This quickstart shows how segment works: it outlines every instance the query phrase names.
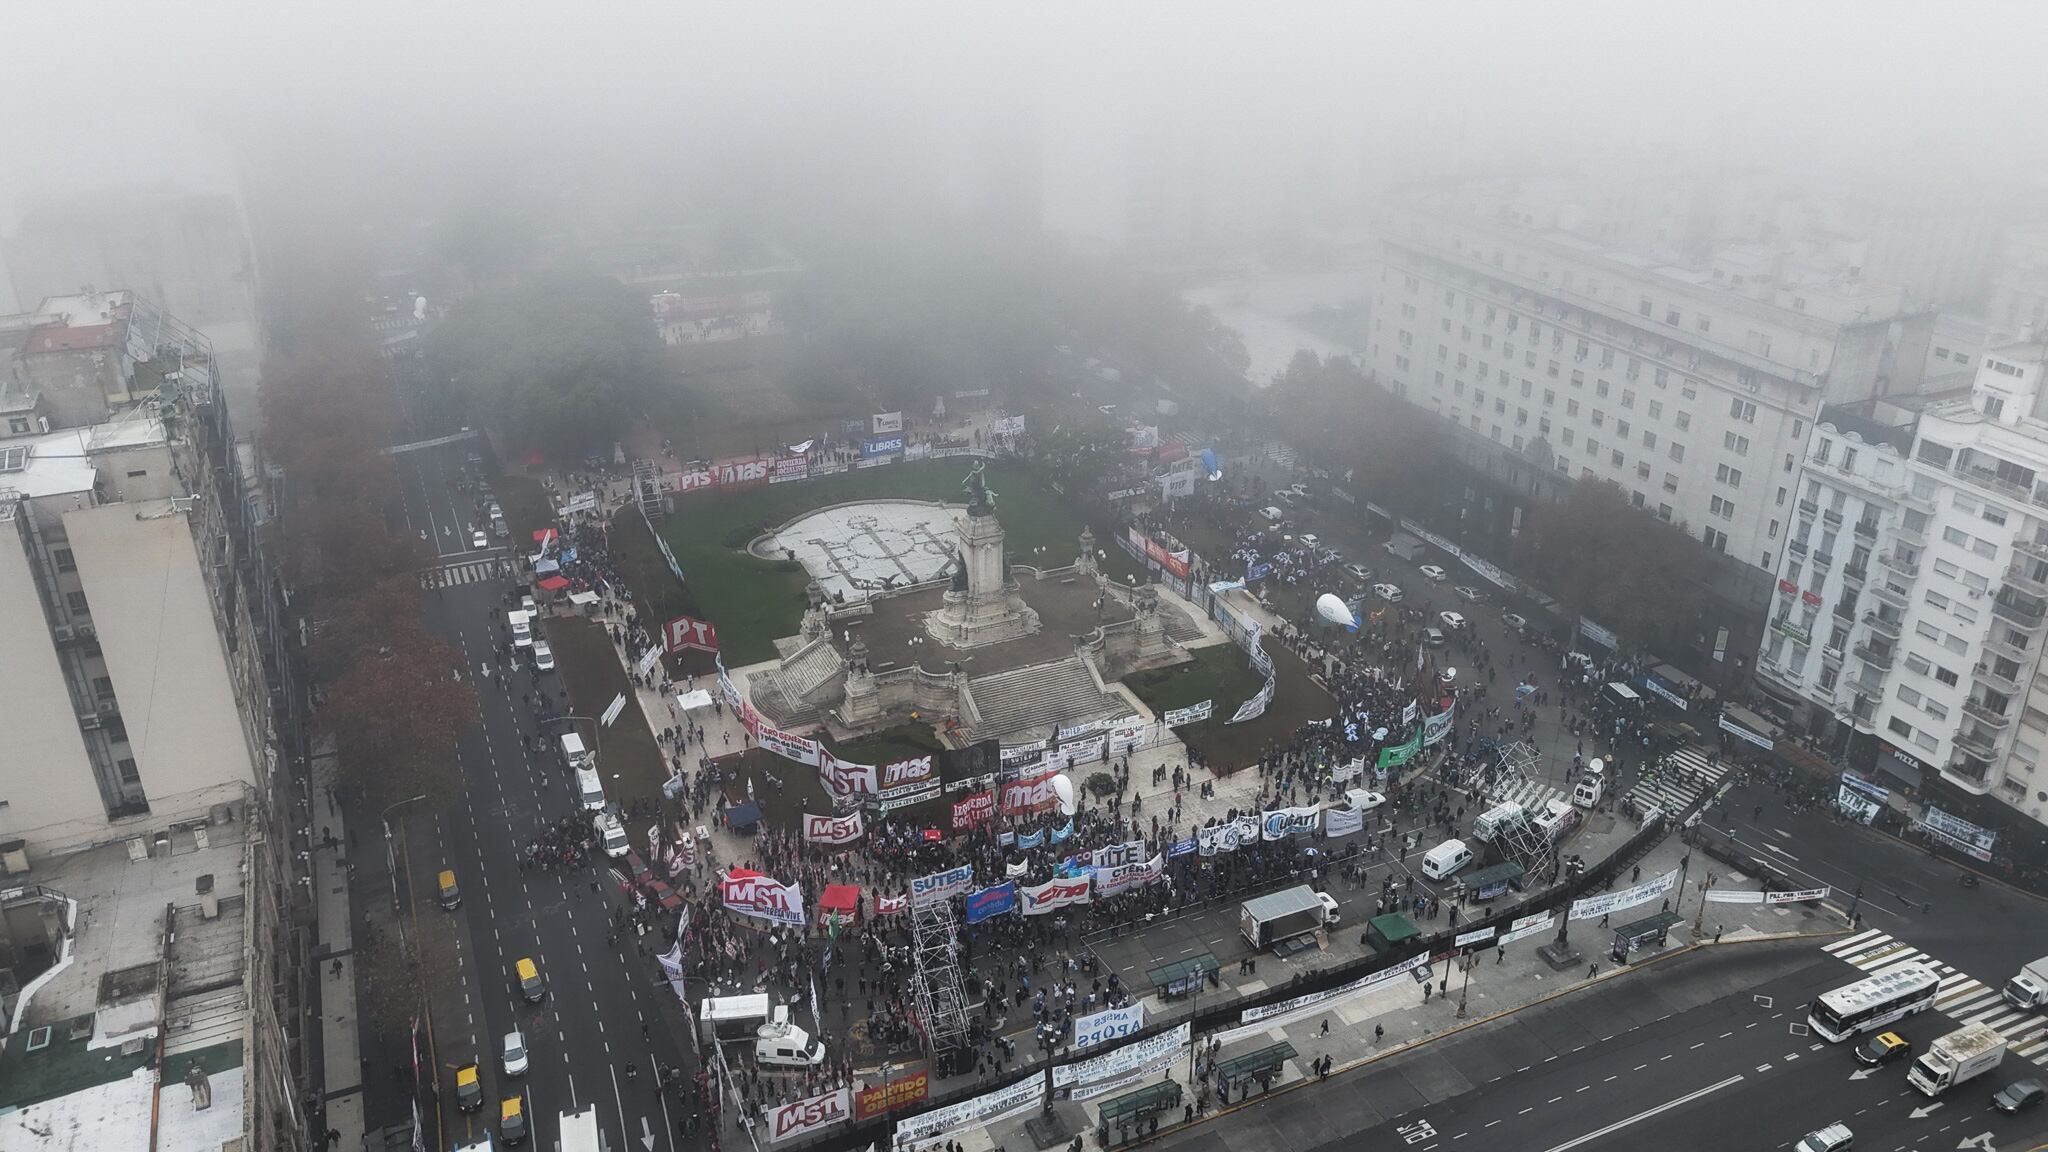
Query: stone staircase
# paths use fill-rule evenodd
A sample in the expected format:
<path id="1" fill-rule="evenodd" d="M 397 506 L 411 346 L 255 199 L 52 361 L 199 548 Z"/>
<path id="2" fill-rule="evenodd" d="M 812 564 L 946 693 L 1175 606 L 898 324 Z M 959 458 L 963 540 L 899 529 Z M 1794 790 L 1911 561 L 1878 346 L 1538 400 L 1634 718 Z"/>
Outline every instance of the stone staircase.
<path id="1" fill-rule="evenodd" d="M 1099 718 L 1124 715 L 1131 710 L 1122 697 L 1103 691 L 1085 663 L 1076 656 L 1056 661 L 969 679 L 968 687 L 979 717 L 974 729 L 975 738 L 1008 737 L 1034 729 L 1068 725 Z"/>
<path id="2" fill-rule="evenodd" d="M 815 700 L 821 698 L 820 690 L 844 675 L 844 661 L 829 641 L 821 637 L 783 660 L 772 673 L 755 676 L 749 686 L 754 705 L 779 728 L 788 729 L 815 722 L 819 717 Z"/>

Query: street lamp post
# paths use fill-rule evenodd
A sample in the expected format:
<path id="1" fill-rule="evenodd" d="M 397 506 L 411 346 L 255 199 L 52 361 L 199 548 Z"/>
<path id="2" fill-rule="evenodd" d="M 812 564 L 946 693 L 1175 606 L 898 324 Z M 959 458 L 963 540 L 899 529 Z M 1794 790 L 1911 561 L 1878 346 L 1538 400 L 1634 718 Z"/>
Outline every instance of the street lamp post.
<path id="1" fill-rule="evenodd" d="M 405 947 L 405 924 L 399 886 L 397 856 L 395 851 L 389 815 L 398 808 L 427 798 L 422 794 L 396 801 L 384 809 L 380 817 L 387 854 L 387 869 L 390 875 L 395 921 L 398 925 L 401 949 Z M 409 851 L 407 857 L 409 867 Z"/>
<path id="2" fill-rule="evenodd" d="M 1467 1018 L 1467 1013 L 1470 973 L 1474 966 L 1473 959 L 1474 954 L 1469 951 L 1461 956 L 1461 963 L 1463 967 L 1463 977 L 1461 983 L 1461 994 L 1456 1016 L 1459 1020 Z"/>
<path id="3" fill-rule="evenodd" d="M 1704 910 L 1707 899 L 1707 893 L 1716 880 L 1715 874 L 1710 871 L 1707 875 L 1703 885 L 1693 930 L 1693 936 L 1697 939 L 1703 931 Z"/>

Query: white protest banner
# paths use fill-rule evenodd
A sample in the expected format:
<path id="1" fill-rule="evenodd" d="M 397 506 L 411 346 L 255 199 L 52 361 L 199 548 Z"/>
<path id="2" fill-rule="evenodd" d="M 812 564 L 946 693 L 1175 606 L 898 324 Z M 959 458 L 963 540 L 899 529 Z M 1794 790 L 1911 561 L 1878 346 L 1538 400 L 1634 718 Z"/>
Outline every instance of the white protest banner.
<path id="1" fill-rule="evenodd" d="M 1213 711 L 1213 700 L 1205 700 L 1185 708 L 1169 710 L 1162 715 L 1162 722 L 1169 728 L 1176 727 L 1209 719 Z"/>
<path id="2" fill-rule="evenodd" d="M 879 791 L 876 768 L 871 765 L 862 765 L 840 760 L 821 748 L 819 764 L 821 780 L 829 793 L 838 798 L 875 794 Z"/>
<path id="3" fill-rule="evenodd" d="M 1192 1028 L 1185 1022 L 1171 1031 L 1123 1046 L 1095 1057 L 1058 1066 L 1053 1069 L 1053 1082 L 1056 1089 L 1078 1084 L 1085 1084 L 1122 1074 L 1176 1054 L 1190 1042 Z"/>
<path id="4" fill-rule="evenodd" d="M 1034 1073 L 1018 1081 L 989 1093 L 952 1105 L 904 1118 L 897 1123 L 893 1140 L 894 1148 L 906 1149 L 920 1142 L 963 1127 L 984 1126 L 1020 1111 L 1038 1106 L 1042 1102 L 1045 1085 L 1044 1076 Z"/>
<path id="5" fill-rule="evenodd" d="M 809 842 L 834 845 L 851 843 L 862 836 L 864 829 L 861 813 L 856 811 L 844 816 L 820 816 L 804 813 L 804 839 Z"/>
<path id="6" fill-rule="evenodd" d="M 786 884 L 750 870 L 735 868 L 720 878 L 721 899 L 724 907 L 739 914 L 780 923 L 801 925 L 805 922 L 800 889 L 794 884 Z"/>
<path id="7" fill-rule="evenodd" d="M 1552 913 L 1546 912 L 1521 917 L 1512 922 L 1508 931 L 1500 936 L 1498 943 L 1504 945 L 1526 937 L 1549 931 L 1556 926 L 1556 921 Z"/>
<path id="8" fill-rule="evenodd" d="M 1497 926 L 1489 926 L 1484 928 L 1460 934 L 1454 938 L 1454 946 L 1458 948 L 1465 948 L 1472 945 L 1492 940 L 1496 936 Z"/>
<path id="9" fill-rule="evenodd" d="M 1159 1073 L 1179 1060 L 1179 1054 L 1161 1058 L 1150 1065 L 1098 1083 L 1082 1085 L 1063 1090 L 1057 1089 L 1055 1094 L 1075 1102 L 1082 1102 L 1128 1087 Z"/>
<path id="10" fill-rule="evenodd" d="M 1311 805 L 1265 811 L 1261 817 L 1261 838 L 1266 841 L 1278 841 L 1294 835 L 1306 834 L 1315 830 L 1320 812 L 1318 806 Z"/>
<path id="11" fill-rule="evenodd" d="M 1418 716 L 1420 706 L 1412 699 L 1403 707 L 1402 722 L 1404 726 L 1414 723 Z"/>
<path id="12" fill-rule="evenodd" d="M 1832 889 L 1828 887 L 1810 889 L 1768 893 L 1765 898 L 1765 903 L 1771 905 L 1818 901 L 1826 898 Z"/>
<path id="13" fill-rule="evenodd" d="M 1085 875 L 1077 878 L 1053 880 L 1041 885 L 1024 887 L 1019 890 L 1023 901 L 1023 914 L 1027 916 L 1046 914 L 1069 905 L 1091 903 L 1091 878 Z"/>
<path id="14" fill-rule="evenodd" d="M 1431 716 L 1425 717 L 1423 721 L 1423 743 L 1426 747 L 1435 745 L 1451 734 L 1454 710 L 1446 709 L 1445 711 Z"/>
<path id="15" fill-rule="evenodd" d="M 1709 889 L 1704 894 L 1705 902 L 1732 904 L 1763 904 L 1765 895 L 1762 891 L 1741 890 Z"/>
<path id="16" fill-rule="evenodd" d="M 973 870 L 971 865 L 961 865 L 952 869 L 913 880 L 911 898 L 914 906 L 921 907 L 971 888 L 973 881 Z"/>
<path id="17" fill-rule="evenodd" d="M 768 1116 L 768 1140 L 773 1143 L 819 1130 L 847 1119 L 851 1116 L 851 1086 L 792 1101 L 771 1111 Z"/>
<path id="18" fill-rule="evenodd" d="M 1363 777 L 1366 762 L 1363 757 L 1357 757 L 1334 770 L 1332 776 L 1332 783 L 1340 786 Z"/>
<path id="19" fill-rule="evenodd" d="M 1240 1015 L 1240 1027 L 1214 1034 L 1226 1045 L 1251 1034 L 1304 1019 L 1335 1003 L 1363 993 L 1426 966 L 1430 957 L 1424 953 L 1391 967 L 1328 990 L 1312 993 L 1271 1004 L 1245 1009 Z"/>
<path id="20" fill-rule="evenodd" d="M 1105 846 L 1087 854 L 1087 865 L 1098 869 L 1109 868 L 1143 859 L 1146 845 L 1141 841 L 1129 841 Z"/>
<path id="21" fill-rule="evenodd" d="M 1095 895 L 1104 898 L 1116 895 L 1135 887 L 1147 885 L 1163 876 L 1165 859 L 1163 855 L 1156 855 L 1146 862 L 1137 862 L 1106 868 L 1093 869 Z"/>
<path id="22" fill-rule="evenodd" d="M 816 741 L 784 732 L 763 722 L 758 729 L 757 740 L 762 748 L 790 760 L 808 765 L 817 766 L 821 764 L 821 747 Z"/>
<path id="23" fill-rule="evenodd" d="M 1324 824 L 1324 835 L 1330 839 L 1351 835 L 1362 831 L 1364 820 L 1364 813 L 1348 808 L 1331 808 L 1323 810 Z"/>
<path id="24" fill-rule="evenodd" d="M 1604 915 L 1651 901 L 1676 886 L 1679 873 L 1674 869 L 1656 878 L 1621 891 L 1601 894 L 1576 900 L 1571 906 L 1569 919 L 1581 920 Z"/>
<path id="25" fill-rule="evenodd" d="M 642 677 L 646 677 L 650 671 L 660 659 L 663 652 L 662 647 L 656 646 L 648 649 L 643 655 L 636 666 L 638 674 Z"/>
<path id="26" fill-rule="evenodd" d="M 1075 1019 L 1073 1048 L 1077 1050 L 1132 1034 L 1142 1029 L 1144 1024 L 1144 1007 L 1142 1001 L 1136 1001 L 1124 1007 L 1109 1009 Z"/>
<path id="27" fill-rule="evenodd" d="M 612 725 L 621 713 L 625 705 L 625 693 L 618 693 L 614 699 L 600 715 L 600 725 L 607 728 Z"/>
<path id="28" fill-rule="evenodd" d="M 1235 827 L 1232 823 L 1219 826 L 1198 828 L 1196 834 L 1199 855 L 1211 858 L 1221 852 L 1233 852 L 1239 846 Z"/>
<path id="29" fill-rule="evenodd" d="M 1118 722 L 1109 729 L 1107 735 L 1108 755 L 1113 756 L 1121 755 L 1143 746 L 1150 741 L 1152 726 L 1134 716 Z"/>

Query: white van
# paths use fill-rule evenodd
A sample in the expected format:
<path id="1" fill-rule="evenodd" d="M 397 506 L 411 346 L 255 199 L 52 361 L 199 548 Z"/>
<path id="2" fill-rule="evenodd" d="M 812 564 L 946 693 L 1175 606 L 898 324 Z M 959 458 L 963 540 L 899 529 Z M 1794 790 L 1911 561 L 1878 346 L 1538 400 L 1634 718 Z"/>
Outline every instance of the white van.
<path id="1" fill-rule="evenodd" d="M 1267 506 L 1260 509 L 1258 514 L 1270 524 L 1278 524 L 1284 517 L 1284 512 L 1278 506 Z"/>
<path id="2" fill-rule="evenodd" d="M 507 614 L 515 647 L 530 647 L 533 641 L 530 612 L 514 610 Z"/>
<path id="3" fill-rule="evenodd" d="M 590 811 L 601 811 L 607 807 L 607 802 L 598 773 L 594 768 L 583 768 L 577 770 L 575 774 L 580 802 L 583 808 Z"/>
<path id="4" fill-rule="evenodd" d="M 824 1062 L 826 1051 L 822 1041 L 815 1040 L 804 1030 L 792 1024 L 782 1023 L 762 1026 L 758 1031 L 755 1043 L 755 1057 L 757 1065 L 773 1068 L 805 1068 L 816 1067 Z"/>
<path id="5" fill-rule="evenodd" d="M 570 768 L 577 770 L 594 768 L 595 764 L 594 759 L 585 748 L 579 734 L 571 732 L 562 735 L 558 740 L 564 760 Z"/>
<path id="6" fill-rule="evenodd" d="M 1425 854 L 1420 870 L 1426 878 L 1438 880 L 1451 876 L 1470 863 L 1474 858 L 1473 852 L 1461 839 L 1451 839 L 1438 845 Z"/>
<path id="7" fill-rule="evenodd" d="M 1579 810 L 1564 801 L 1553 799 L 1546 804 L 1544 812 L 1531 823 L 1534 830 L 1549 842 L 1556 843 L 1575 826 L 1579 818 Z"/>
<path id="8" fill-rule="evenodd" d="M 1512 820 L 1519 819 L 1524 815 L 1521 805 L 1515 802 L 1509 801 L 1497 805 L 1487 810 L 1477 817 L 1474 822 L 1473 832 L 1475 839 L 1485 843 L 1490 843 L 1502 826 Z"/>

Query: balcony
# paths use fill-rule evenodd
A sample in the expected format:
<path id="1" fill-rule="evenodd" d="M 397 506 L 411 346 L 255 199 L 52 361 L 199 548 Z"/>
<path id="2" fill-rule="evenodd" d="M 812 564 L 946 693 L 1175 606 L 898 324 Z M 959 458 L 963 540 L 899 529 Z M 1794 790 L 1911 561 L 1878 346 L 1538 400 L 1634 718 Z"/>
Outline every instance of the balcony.
<path id="1" fill-rule="evenodd" d="M 1809 551 L 1809 545 L 1803 540 L 1795 539 L 1788 542 L 1788 550 L 1796 555 L 1806 555 Z"/>
<path id="2" fill-rule="evenodd" d="M 1851 653 L 1867 665 L 1888 671 L 1892 668 L 1896 652 L 1889 648 L 1878 649 L 1865 644 L 1852 645 Z"/>
<path id="3" fill-rule="evenodd" d="M 1860 520 L 1853 527 L 1852 532 L 1858 537 L 1869 540 L 1875 540 L 1878 532 L 1877 522 Z"/>
<path id="4" fill-rule="evenodd" d="M 1863 615 L 1863 622 L 1875 632 L 1894 640 L 1899 639 L 1903 621 L 1888 618 L 1878 613 L 1872 612 Z"/>
<path id="5" fill-rule="evenodd" d="M 2048 561 L 2048 541 L 2028 538 L 2016 538 L 2013 543 L 2014 549 L 2021 554 L 2041 560 Z"/>
<path id="6" fill-rule="evenodd" d="M 1879 563 L 1910 578 L 1916 578 L 1920 569 L 1918 560 L 1909 560 L 1895 552 L 1884 552 L 1877 557 Z"/>
<path id="7" fill-rule="evenodd" d="M 1868 574 L 1868 567 L 1852 563 L 1844 566 L 1842 573 L 1845 581 L 1860 585 L 1866 581 Z"/>
<path id="8" fill-rule="evenodd" d="M 1850 712 L 1855 721 L 1864 725 L 1874 724 L 1876 703 L 1874 697 L 1858 692 L 1852 695 Z"/>
<path id="9" fill-rule="evenodd" d="M 2007 621 L 2026 631 L 2037 631 L 2048 617 L 2048 608 L 2028 605 L 2002 594 L 1993 600 L 1992 609 L 1994 616 Z"/>
<path id="10" fill-rule="evenodd" d="M 2037 597 L 2048 597 L 2048 579 L 2032 574 L 2029 570 L 2033 565 L 2027 564 L 2015 564 L 2007 569 L 2004 578 L 2006 584 Z"/>
<path id="11" fill-rule="evenodd" d="M 2010 718 L 2003 713 L 1993 709 L 1986 703 L 1973 699 L 1965 702 L 1962 710 L 1976 722 L 1993 731 L 2002 731 L 2010 726 Z"/>
<path id="12" fill-rule="evenodd" d="M 1957 477 L 1997 495 L 2020 501 L 2032 501 L 2035 497 L 2035 489 L 2000 477 L 1992 470 L 1973 466 L 1959 462 L 1949 470 Z"/>
<path id="13" fill-rule="evenodd" d="M 1977 664 L 1974 673 L 1975 680 L 2006 696 L 2017 697 L 2021 691 L 2021 686 L 2018 681 L 1998 671 L 1994 664 Z"/>
<path id="14" fill-rule="evenodd" d="M 1797 506 L 1800 512 L 1810 518 L 1820 514 L 1820 506 L 1815 500 L 1801 499 Z"/>
<path id="15" fill-rule="evenodd" d="M 1932 497 L 1924 497 L 1914 494 L 1909 484 L 1898 491 L 1897 498 L 1904 506 L 1931 515 L 1936 511 L 1936 506 Z"/>
<path id="16" fill-rule="evenodd" d="M 1838 528 L 1842 525 L 1844 518 L 1842 511 L 1838 509 L 1829 509 L 1822 513 L 1823 522 L 1827 524 Z"/>
<path id="17" fill-rule="evenodd" d="M 1882 582 L 1870 586 L 1866 591 L 1869 595 L 1880 601 L 1902 609 L 1909 605 L 1909 596 L 1902 590 Z"/>
<path id="18" fill-rule="evenodd" d="M 1821 654 L 1824 663 L 1832 664 L 1838 666 L 1842 663 L 1845 657 L 1843 650 L 1838 648 L 1824 647 Z"/>
<path id="19" fill-rule="evenodd" d="M 1798 625 L 1785 618 L 1781 618 L 1772 621 L 1770 627 L 1774 630 L 1785 634 L 1803 644 L 1810 644 L 1812 638 L 1809 630 Z"/>
<path id="20" fill-rule="evenodd" d="M 1958 733 L 1955 739 L 1955 746 L 1957 750 L 1986 763 L 1979 767 L 1976 778 L 1981 780 L 1983 771 L 1988 767 L 1988 761 L 1997 755 L 1997 741 L 1988 733 L 1973 727 Z M 1961 771 L 1958 767 L 1952 771 Z"/>
<path id="21" fill-rule="evenodd" d="M 1906 526 L 1903 519 L 1893 527 L 1893 535 L 1898 541 L 1917 548 L 1924 548 L 1927 543 L 1927 538 L 1923 529 L 1917 529 Z"/>
<path id="22" fill-rule="evenodd" d="M 2003 629 L 1992 629 L 1985 641 L 1986 652 L 2010 658 L 2024 667 L 2031 663 L 2035 657 L 2029 646 L 2012 643 L 2006 639 Z"/>

